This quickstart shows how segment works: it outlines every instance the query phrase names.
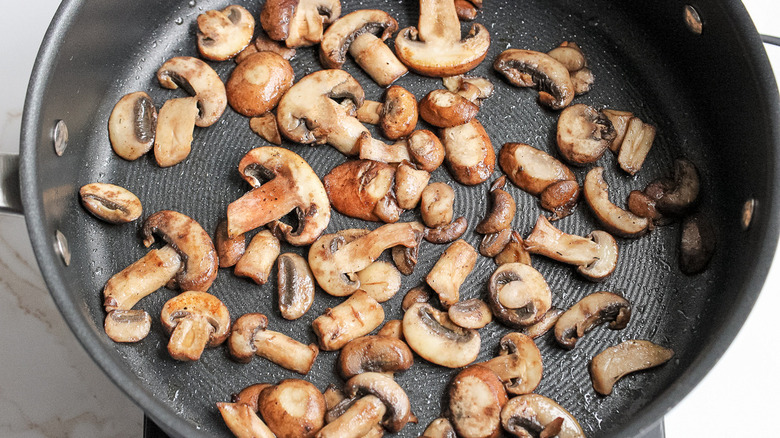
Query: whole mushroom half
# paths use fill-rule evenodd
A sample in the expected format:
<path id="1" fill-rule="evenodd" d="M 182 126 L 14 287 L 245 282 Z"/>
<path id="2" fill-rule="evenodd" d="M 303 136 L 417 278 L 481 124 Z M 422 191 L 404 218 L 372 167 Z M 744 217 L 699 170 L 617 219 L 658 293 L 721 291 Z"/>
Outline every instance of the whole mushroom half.
<path id="1" fill-rule="evenodd" d="M 544 396 L 537 394 L 528 394 L 515 397 L 509 400 L 502 410 L 501 415 L 501 423 L 504 429 L 512 435 L 521 438 L 528 438 L 534 436 L 540 436 L 543 431 L 548 430 L 544 436 L 563 438 L 585 438 L 585 434 L 578 422 L 569 412 L 554 401 Z M 557 430 L 554 431 L 548 429 L 551 425 Z"/>
<path id="2" fill-rule="evenodd" d="M 227 307 L 217 298 L 209 293 L 196 291 L 186 291 L 167 301 L 163 307 L 160 317 L 164 328 L 170 336 L 168 351 L 172 358 L 181 361 L 197 361 L 206 347 L 214 347 L 219 345 L 227 339 L 230 332 L 230 317 Z"/>
<path id="3" fill-rule="evenodd" d="M 330 220 L 330 204 L 322 182 L 305 160 L 293 152 L 280 147 L 260 147 L 252 150 L 245 155 L 238 167 L 239 172 L 254 188 L 240 198 L 229 205 L 227 211 L 228 235 L 233 237 L 269 223 L 273 226 L 279 227 L 284 237 L 290 244 L 298 246 L 312 244 L 326 228 Z M 298 220 L 295 228 L 277 221 L 292 211 L 296 211 Z M 261 184 L 262 179 L 269 180 Z"/>
<path id="4" fill-rule="evenodd" d="M 481 341 L 479 333 L 475 330 L 462 328 L 451 322 L 446 312 L 439 311 L 427 303 L 415 303 L 405 312 L 402 325 L 405 339 L 410 348 L 423 358 L 433 363 L 450 368 L 457 368 L 467 365 L 476 359 L 480 349 Z"/>
<path id="5" fill-rule="evenodd" d="M 518 328 L 528 326 L 540 320 L 551 307 L 551 292 L 543 276 L 535 269 L 529 265 L 518 263 L 507 263 L 499 266 L 490 278 L 488 285 L 488 302 L 496 318 L 501 322 L 513 328 Z"/>
<path id="6" fill-rule="evenodd" d="M 580 165 L 592 163 L 598 160 L 616 137 L 616 132 L 609 118 L 601 112 L 584 104 L 576 104 L 561 112 L 557 126 L 557 143 L 559 151 L 566 161 L 576 165 Z"/>
<path id="7" fill-rule="evenodd" d="M 553 110 L 559 110 L 568 106 L 572 101 L 575 95 L 575 89 L 570 77 L 568 69 L 554 58 L 544 53 L 529 50 L 517 49 L 507 49 L 496 58 L 493 65 L 494 69 L 501 73 L 513 85 L 519 87 L 535 87 L 539 89 L 539 101 Z"/>
<path id="8" fill-rule="evenodd" d="M 161 86 L 171 89 L 181 88 L 197 98 L 200 113 L 195 124 L 200 127 L 208 127 L 217 122 L 223 113 L 227 105 L 227 97 L 224 84 L 216 72 L 205 62 L 197 58 L 184 56 L 168 59 L 157 71 L 157 79 Z"/>
<path id="9" fill-rule="evenodd" d="M 341 15 L 341 4 L 339 0 L 267 0 L 264 4 L 260 17 L 260 24 L 271 39 L 279 41 L 284 41 L 288 48 L 295 48 L 314 45 L 320 42 L 323 38 L 324 24 L 332 23 Z"/>

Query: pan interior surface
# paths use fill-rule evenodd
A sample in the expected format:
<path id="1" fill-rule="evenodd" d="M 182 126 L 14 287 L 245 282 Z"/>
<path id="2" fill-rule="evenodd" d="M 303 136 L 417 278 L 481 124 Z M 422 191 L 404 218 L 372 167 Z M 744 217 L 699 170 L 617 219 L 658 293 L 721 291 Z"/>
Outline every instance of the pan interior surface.
<path id="1" fill-rule="evenodd" d="M 750 249 L 761 237 L 762 223 L 755 224 L 752 235 L 738 229 L 742 203 L 750 197 L 768 197 L 774 154 L 762 160 L 761 151 L 729 156 L 726 143 L 742 137 L 744 149 L 762 142 L 740 134 L 751 127 L 717 125 L 733 108 L 714 107 L 691 82 L 716 80 L 697 70 L 672 56 L 689 43 L 680 7 L 669 1 L 649 6 L 595 0 L 486 1 L 476 20 L 490 30 L 492 41 L 486 60 L 470 74 L 486 76 L 497 86 L 494 95 L 484 102 L 478 117 L 490 136 L 496 153 L 505 142 L 524 142 L 559 157 L 555 143 L 557 113 L 540 107 L 535 90 L 514 88 L 492 71 L 492 60 L 507 47 L 547 52 L 567 40 L 581 45 L 596 79 L 591 93 L 575 98 L 575 103 L 630 111 L 658 128 L 657 139 L 641 172 L 633 178 L 619 170 L 614 154 L 607 152 L 597 165 L 604 166 L 612 200 L 620 206 L 631 190 L 640 190 L 658 177 L 671 176 L 673 159 L 685 155 L 699 167 L 703 188 L 698 209 L 713 221 L 719 236 L 715 256 L 704 274 L 684 276 L 678 266 L 679 223 L 659 228 L 638 239 L 618 239 L 620 258 L 616 272 L 602 283 L 585 282 L 571 267 L 535 256 L 533 262 L 553 290 L 553 305 L 565 309 L 586 295 L 601 290 L 619 292 L 632 303 L 632 320 L 624 330 L 594 329 L 571 352 L 558 347 L 550 334 L 536 340 L 544 360 L 544 377 L 536 392 L 555 399 L 576 417 L 589 437 L 624 435 L 640 425 L 630 423 L 678 382 L 710 347 L 735 310 L 756 298 L 742 283 L 758 263 Z M 250 189 L 235 169 L 242 156 L 252 148 L 268 145 L 249 129 L 249 120 L 228 108 L 218 124 L 195 130 L 192 151 L 187 160 L 171 168 L 159 168 L 150 154 L 132 163 L 115 156 L 108 141 L 107 122 L 114 104 L 128 92 L 147 91 L 158 108 L 168 99 L 187 95 L 182 91 L 162 89 L 154 76 L 161 63 L 173 56 L 197 56 L 195 18 L 206 9 L 223 9 L 228 3 L 199 0 L 171 7 L 169 3 L 109 5 L 99 2 L 66 3 L 72 16 L 51 64 L 45 105 L 41 111 L 41 133 L 51 120 L 65 119 L 70 129 L 70 145 L 64 156 L 56 159 L 48 146 L 38 148 L 35 172 L 46 231 L 61 230 L 70 239 L 71 266 L 55 268 L 68 288 L 51 287 L 57 301 L 70 300 L 75 313 L 65 315 L 95 340 L 103 355 L 120 364 L 118 370 L 106 369 L 133 396 L 138 389 L 164 406 L 163 412 L 149 412 L 157 420 L 176 416 L 190 429 L 169 431 L 184 436 L 230 436 L 214 406 L 250 384 L 302 377 L 324 390 L 329 383 L 342 384 L 335 370 L 336 352 L 322 352 L 305 378 L 258 357 L 246 365 L 231 361 L 224 347 L 207 350 L 197 363 L 177 363 L 166 352 L 167 338 L 157 318 L 147 339 L 137 344 L 115 344 L 103 334 L 102 289 L 108 279 L 146 253 L 139 236 L 140 223 L 112 227 L 94 219 L 78 205 L 77 188 L 92 182 L 108 182 L 128 188 L 142 200 L 145 216 L 166 208 L 188 214 L 212 234 L 231 202 Z M 305 343 L 316 343 L 310 322 L 341 301 L 318 290 L 313 307 L 301 318 L 292 322 L 282 319 L 278 309 L 275 272 L 262 288 L 224 268 L 209 291 L 225 302 L 233 318 L 252 311 L 268 315 L 269 327 Z M 589 359 L 604 349 L 627 339 L 647 339 L 676 351 L 668 365 L 624 379 L 607 398 L 593 391 L 588 373 Z M 395 376 L 409 396 L 420 423 L 407 425 L 402 436 L 419 436 L 431 421 L 444 413 L 447 383 L 455 373 L 416 357 L 413 369 Z M 481 238 L 472 230 L 488 209 L 488 185 L 502 174 L 498 168 L 488 182 L 474 187 L 459 186 L 442 167 L 430 180 L 451 182 L 456 192 L 455 215 L 466 217 L 470 226 L 463 238 L 476 248 Z M 420 284 L 447 245 L 424 244 L 414 274 L 404 278 L 401 292 L 384 304 L 387 320 L 402 318 L 401 301 L 406 291 Z M 417 4 L 413 1 L 366 1 L 343 2 L 343 14 L 363 8 L 383 9 L 397 19 L 401 28 L 417 24 Z M 321 177 L 347 159 L 330 146 L 305 146 L 288 143 L 283 145 L 301 155 Z M 541 212 L 536 198 L 508 184 L 519 208 L 512 227 L 526 237 Z M 482 256 L 461 289 L 461 299 L 487 296 L 487 281 L 496 265 Z M 584 236 L 600 226 L 582 201 L 574 214 L 556 223 L 562 231 Z M 482 346 L 478 362 L 497 355 L 499 339 L 512 330 L 495 322 L 480 331 Z M 420 97 L 441 86 L 441 80 L 409 74 L 396 82 Z M 292 63 L 297 79 L 321 68 L 314 48 L 300 49 Z M 368 99 L 379 100 L 383 91 L 350 60 L 343 67 L 363 85 Z M 176 293 L 163 288 L 136 305 L 156 318 L 164 303 Z M 348 228 L 374 228 L 379 225 L 350 219 L 334 212 L 327 233 Z M 223 80 L 229 78 L 234 62 L 211 63 Z M 652 23 L 666 22 L 666 28 L 653 31 L 641 16 L 654 13 Z M 260 4 L 238 1 L 259 18 Z M 581 184 L 589 168 L 572 168 Z M 284 244 L 281 251 L 305 254 L 305 250 Z M 417 211 L 403 214 L 401 221 L 419 220 Z M 734 263 L 732 254 L 745 254 L 746 258 Z"/>

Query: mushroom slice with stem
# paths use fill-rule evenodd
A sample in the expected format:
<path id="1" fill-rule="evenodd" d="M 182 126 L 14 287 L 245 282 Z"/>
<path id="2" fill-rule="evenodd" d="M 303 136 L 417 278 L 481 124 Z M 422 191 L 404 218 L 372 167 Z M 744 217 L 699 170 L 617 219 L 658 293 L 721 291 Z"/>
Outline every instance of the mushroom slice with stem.
<path id="1" fill-rule="evenodd" d="M 538 322 L 523 329 L 522 333 L 534 339 L 535 339 L 543 335 L 553 328 L 557 322 L 559 318 L 564 312 L 563 310 L 555 307 L 551 307 Z"/>
<path id="2" fill-rule="evenodd" d="M 466 232 L 468 225 L 467 220 L 462 216 L 451 223 L 434 228 L 425 228 L 424 237 L 429 242 L 437 244 L 443 244 L 450 243 L 461 237 Z"/>
<path id="3" fill-rule="evenodd" d="M 494 358 L 478 364 L 489 369 L 495 373 L 504 384 L 507 392 L 517 395 L 530 393 L 536 389 L 542 378 L 543 368 L 541 353 L 531 337 L 521 333 L 513 332 L 501 338 L 499 355 Z"/>
<path id="4" fill-rule="evenodd" d="M 554 227 L 544 216 L 540 215 L 531 233 L 525 240 L 524 246 L 527 251 L 545 256 L 561 262 L 577 266 L 578 273 L 593 281 L 601 281 L 613 273 L 616 267 L 618 258 L 618 247 L 614 238 L 608 232 L 597 230 L 591 232 L 588 237 L 566 234 Z"/>
<path id="5" fill-rule="evenodd" d="M 167 245 L 159 249 L 150 250 L 146 255 L 110 278 L 103 289 L 104 300 L 103 304 L 107 312 L 118 310 L 131 310 L 138 301 L 169 283 L 181 269 L 183 265 L 181 255 L 172 247 Z"/>
<path id="6" fill-rule="evenodd" d="M 490 44 L 490 36 L 488 31 L 482 24 L 474 24 L 465 38 L 461 39 L 461 28 L 455 5 L 454 0 L 419 0 L 419 19 L 417 28 L 409 27 L 401 30 L 395 39 L 395 48 L 398 58 L 412 70 L 422 75 L 438 77 L 450 76 L 462 74 L 476 67 L 485 57 Z"/>
<path id="7" fill-rule="evenodd" d="M 120 186 L 106 183 L 91 183 L 81 187 L 79 191 L 80 198 L 85 208 L 94 216 L 109 223 L 118 224 L 131 222 L 139 218 L 142 213 L 142 206 L 140 200 L 130 191 Z"/>
<path id="8" fill-rule="evenodd" d="M 609 109 L 600 110 L 610 121 L 615 129 L 616 135 L 609 146 L 610 150 L 615 153 L 618 153 L 627 132 L 629 123 L 634 117 L 633 113 L 629 112 Z"/>
<path id="9" fill-rule="evenodd" d="M 492 321 L 492 315 L 490 307 L 483 301 L 477 298 L 457 302 L 448 308 L 448 313 L 449 319 L 455 324 L 461 327 L 469 329 L 479 329 L 484 327 Z"/>
<path id="10" fill-rule="evenodd" d="M 565 348 L 574 349 L 579 338 L 583 336 L 594 327 L 609 321 L 609 329 L 618 330 L 625 328 L 631 318 L 631 307 L 628 301 L 621 296 L 610 292 L 602 291 L 587 295 L 563 313 L 555 324 L 555 337 L 559 344 Z"/>
<path id="11" fill-rule="evenodd" d="M 243 234 L 230 238 L 227 231 L 227 221 L 226 219 L 219 222 L 215 234 L 214 241 L 220 268 L 233 267 L 242 257 L 246 250 L 246 236 Z"/>
<path id="12" fill-rule="evenodd" d="M 477 119 L 473 119 L 468 123 L 454 127 L 442 129 L 441 136 L 445 151 L 445 160 L 451 173 L 456 180 L 465 185 L 475 185 L 486 181 L 492 174 L 495 167 L 496 158 L 492 143 L 482 124 Z"/>
<path id="13" fill-rule="evenodd" d="M 513 85 L 519 87 L 535 87 L 539 89 L 539 101 L 544 105 L 554 110 L 559 110 L 568 106 L 572 101 L 575 95 L 575 90 L 569 72 L 566 67 L 557 60 L 547 54 L 530 50 L 516 49 L 507 49 L 498 56 L 493 64 L 494 69 L 498 71 Z"/>
<path id="14" fill-rule="evenodd" d="M 282 367 L 304 375 L 309 372 L 320 351 L 315 344 L 306 345 L 281 333 L 267 330 L 267 317 L 259 313 L 247 313 L 238 318 L 234 324 L 228 340 L 229 351 L 232 358 L 241 363 L 249 363 L 254 355 L 265 358 Z"/>
<path id="15" fill-rule="evenodd" d="M 330 220 L 330 203 L 322 183 L 319 178 L 305 160 L 293 152 L 280 147 L 261 147 L 250 150 L 242 159 L 238 166 L 239 174 L 255 188 L 227 206 L 228 236 L 235 236 L 264 225 L 269 224 L 281 227 L 281 232 L 287 242 L 295 246 L 308 245 L 315 241 L 326 228 Z M 294 229 L 277 221 L 292 211 L 297 212 L 298 224 Z M 261 178 L 269 180 L 261 184 Z"/>
<path id="16" fill-rule="evenodd" d="M 587 61 L 581 49 L 576 43 L 565 41 L 556 48 L 548 52 L 548 55 L 559 61 L 566 67 L 570 74 L 571 79 L 576 95 L 581 95 L 588 92 L 593 84 L 595 79 L 593 73 L 588 67 Z"/>
<path id="17" fill-rule="evenodd" d="M 511 194 L 503 189 L 506 183 L 506 176 L 501 176 L 490 186 L 490 195 L 492 202 L 492 207 L 484 219 L 476 225 L 475 232 L 482 234 L 493 234 L 509 228 L 517 210 L 515 201 Z"/>
<path id="18" fill-rule="evenodd" d="M 468 367 L 456 374 L 451 383 L 448 392 L 449 400 L 448 409 L 451 422 L 458 436 L 465 438 L 498 438 L 501 434 L 500 412 L 508 400 L 504 386 L 498 376 L 491 370 L 478 364 Z"/>
<path id="19" fill-rule="evenodd" d="M 250 55 L 233 70 L 226 84 L 226 91 L 229 105 L 237 112 L 248 117 L 256 117 L 267 113 L 277 106 L 283 95 L 293 86 L 294 74 L 291 64 L 279 55 L 272 52 L 259 52 Z"/>
<path id="20" fill-rule="evenodd" d="M 607 231 L 622 237 L 635 238 L 640 236 L 646 233 L 650 225 L 650 220 L 644 217 L 640 217 L 613 204 L 609 199 L 609 187 L 603 177 L 603 167 L 595 167 L 587 173 L 583 186 L 583 191 L 585 199 L 594 214 L 601 224 L 605 227 Z"/>
<path id="21" fill-rule="evenodd" d="M 260 394 L 258 400 L 258 406 L 260 414 L 277 438 L 312 438 L 324 426 L 324 416 L 326 411 L 324 395 L 312 383 L 299 379 L 285 379 L 277 384 L 264 389 Z"/>
<path id="22" fill-rule="evenodd" d="M 332 205 L 337 211 L 347 216 L 364 220 L 379 221 L 380 217 L 377 213 L 378 205 L 383 198 L 392 192 L 396 171 L 394 167 L 385 163 L 371 160 L 350 160 L 332 169 L 323 179 L 324 187 Z"/>
<path id="23" fill-rule="evenodd" d="M 128 310 L 113 310 L 108 313 L 104 322 L 104 330 L 110 339 L 116 342 L 137 342 L 145 338 L 150 331 L 152 322 L 151 317 L 146 311 L 138 309 L 132 309 Z"/>
<path id="24" fill-rule="evenodd" d="M 235 56 L 240 52 L 251 42 L 255 26 L 255 20 L 251 13 L 245 8 L 239 5 L 231 5 L 221 10 L 209 10 L 197 16 L 198 34 L 198 51 L 204 58 L 215 61 L 225 61 Z"/>
<path id="25" fill-rule="evenodd" d="M 479 106 L 467 99 L 457 94 L 445 89 L 437 89 L 430 92 L 420 100 L 419 105 L 420 116 L 427 122 L 434 126 L 442 128 L 449 128 L 461 125 L 469 122 L 476 116 L 479 110 Z"/>
<path id="26" fill-rule="evenodd" d="M 279 307 L 282 317 L 288 320 L 293 320 L 301 317 L 307 312 L 313 303 L 315 295 L 315 279 L 305 258 L 295 253 L 284 253 L 278 257 L 278 273 L 277 277 L 278 283 L 278 295 Z"/>
<path id="27" fill-rule="evenodd" d="M 569 412 L 554 401 L 544 396 L 537 394 L 526 394 L 511 398 L 501 411 L 501 423 L 505 431 L 517 437 L 526 438 L 537 435 L 556 421 L 560 422 L 556 436 L 560 438 L 585 438 L 585 434 L 578 422 Z M 564 419 L 561 423 L 559 419 Z"/>
<path id="28" fill-rule="evenodd" d="M 601 395 L 610 395 L 616 382 L 626 375 L 638 371 L 662 365 L 673 357 L 674 351 L 649 341 L 641 340 L 627 340 L 615 346 L 606 349 L 591 359 L 589 368 L 594 390 Z"/>
<path id="29" fill-rule="evenodd" d="M 426 277 L 426 283 L 438 294 L 440 302 L 444 308 L 448 308 L 459 301 L 459 290 L 466 278 L 474 268 L 478 255 L 476 250 L 464 240 L 457 240 L 448 247 L 444 252 Z"/>
<path id="30" fill-rule="evenodd" d="M 181 361 L 197 361 L 206 347 L 214 347 L 223 343 L 228 337 L 230 333 L 230 317 L 227 307 L 217 298 L 209 293 L 197 291 L 186 291 L 165 302 L 160 316 L 164 329 L 170 336 L 167 350 L 173 359 Z"/>
<path id="31" fill-rule="evenodd" d="M 513 328 L 528 326 L 537 322 L 551 308 L 551 292 L 543 276 L 535 269 L 529 265 L 518 263 L 507 263 L 499 266 L 491 276 L 488 285 L 488 302 L 495 316 L 500 322 Z"/>
<path id="32" fill-rule="evenodd" d="M 234 272 L 235 275 L 249 278 L 259 285 L 265 284 L 268 280 L 274 264 L 280 253 L 280 241 L 268 230 L 263 230 L 254 236 L 247 247 L 245 252 L 235 265 Z"/>
<path id="33" fill-rule="evenodd" d="M 277 438 L 274 434 L 257 414 L 256 409 L 247 404 L 241 403 L 237 403 L 217 402 L 216 405 L 225 423 L 233 434 L 238 438 Z"/>
<path id="34" fill-rule="evenodd" d="M 346 344 L 340 351 L 338 365 L 341 376 L 347 379 L 362 373 L 369 372 L 392 373 L 409 369 L 413 363 L 413 355 L 407 344 L 398 338 L 383 336 L 364 336 L 355 339 Z"/>
<path id="35" fill-rule="evenodd" d="M 144 92 L 135 92 L 123 96 L 114 107 L 108 120 L 109 140 L 115 153 L 126 160 L 135 160 L 148 152 L 153 147 L 157 122 L 157 111 L 150 96 Z"/>
<path id="36" fill-rule="evenodd" d="M 380 325 L 384 319 L 385 314 L 381 305 L 362 290 L 358 290 L 342 303 L 331 309 L 326 309 L 325 313 L 315 319 L 312 323 L 312 327 L 319 340 L 320 346 L 323 350 L 330 351 L 338 350 L 352 340 L 368 334 Z"/>
<path id="37" fill-rule="evenodd" d="M 418 121 L 419 113 L 417 100 L 413 93 L 400 86 L 394 84 L 385 91 L 383 102 L 365 100 L 357 110 L 356 116 L 362 123 L 378 124 L 385 137 L 392 140 L 397 140 L 409 136 L 415 129 Z"/>
<path id="38" fill-rule="evenodd" d="M 401 285 L 401 274 L 397 268 L 391 263 L 382 261 L 375 261 L 364 269 L 356 273 L 357 277 L 360 282 L 360 288 L 379 303 L 385 302 L 392 298 L 400 289 Z"/>
<path id="39" fill-rule="evenodd" d="M 438 418 L 432 421 L 425 430 L 420 438 L 456 438 L 456 433 L 451 423 L 448 419 L 441 417 L 443 418 Z"/>
<path id="40" fill-rule="evenodd" d="M 473 362 L 477 357 L 481 344 L 480 335 L 476 330 L 459 327 L 450 320 L 447 313 L 439 311 L 427 303 L 415 303 L 405 312 L 402 325 L 404 337 L 410 348 L 423 358 L 435 364 L 451 368 L 458 368 Z"/>
<path id="41" fill-rule="evenodd" d="M 387 411 L 387 407 L 381 399 L 371 394 L 355 399 L 345 399 L 326 413 L 326 425 L 317 433 L 316 438 L 363 438 L 372 433 L 382 421 Z M 331 421 L 327 421 L 330 416 Z"/>
<path id="42" fill-rule="evenodd" d="M 175 286 L 184 291 L 206 291 L 216 278 L 218 270 L 218 260 L 215 247 L 209 235 L 198 222 L 186 215 L 172 210 L 161 210 L 148 217 L 145 221 L 142 229 L 143 243 L 146 247 L 150 247 L 155 241 L 154 234 L 158 234 L 172 247 L 179 253 L 183 262 L 183 268 L 176 275 L 172 281 L 171 286 Z"/>
<path id="43" fill-rule="evenodd" d="M 523 240 L 519 232 L 512 230 L 510 240 L 501 252 L 494 257 L 494 261 L 499 265 L 510 263 L 521 263 L 531 265 L 531 260 L 529 252 L 525 249 Z"/>
<path id="44" fill-rule="evenodd" d="M 656 134 L 656 130 L 655 126 L 645 123 L 637 117 L 633 117 L 630 121 L 627 128 L 626 133 L 622 141 L 618 155 L 618 162 L 621 168 L 629 174 L 634 175 L 639 172 L 653 144 Z"/>
<path id="45" fill-rule="evenodd" d="M 324 24 L 333 23 L 341 15 L 341 5 L 339 0 L 267 0 L 264 5 L 260 17 L 261 25 L 271 39 L 284 42 L 288 48 L 296 48 L 318 44 L 322 40 L 324 31 Z"/>
<path id="46" fill-rule="evenodd" d="M 617 135 L 609 118 L 599 111 L 585 104 L 575 104 L 561 112 L 557 125 L 557 140 L 558 150 L 567 162 L 577 165 L 582 165 L 592 163 L 598 160 L 613 141 Z"/>
<path id="47" fill-rule="evenodd" d="M 410 210 L 415 208 L 421 199 L 423 190 L 427 187 L 431 174 L 427 171 L 418 169 L 416 166 L 408 161 L 404 160 L 397 166 L 395 174 L 395 193 L 399 208 Z"/>
<path id="48" fill-rule="evenodd" d="M 345 61 L 347 50 L 352 55 L 359 66 L 382 87 L 386 87 L 408 72 L 407 68 L 398 59 L 392 51 L 383 41 L 389 38 L 398 28 L 398 22 L 384 11 L 373 9 L 364 9 L 352 12 L 336 20 L 324 33 L 320 47 L 320 59 L 325 68 L 341 68 Z"/>
<path id="49" fill-rule="evenodd" d="M 697 274 L 705 270 L 711 259 L 714 254 L 717 236 L 709 220 L 702 214 L 697 214 L 685 218 L 681 225 L 679 266 L 682 272 L 688 275 L 692 275 Z"/>
<path id="50" fill-rule="evenodd" d="M 492 95 L 494 90 L 494 86 L 490 80 L 484 77 L 459 75 L 444 77 L 442 80 L 444 87 L 450 91 L 458 94 L 463 97 L 480 106 L 482 101 Z"/>
<path id="51" fill-rule="evenodd" d="M 278 128 L 276 117 L 272 112 L 268 112 L 259 116 L 250 118 L 249 122 L 251 130 L 267 141 L 278 146 L 281 145 L 282 140 Z"/>
<path id="52" fill-rule="evenodd" d="M 354 398 L 366 395 L 372 395 L 380 399 L 386 405 L 386 413 L 381 423 L 386 430 L 391 433 L 396 433 L 403 429 L 410 420 L 412 416 L 410 402 L 406 393 L 392 378 L 380 373 L 374 372 L 365 372 L 352 377 L 344 384 L 344 392 L 347 397 Z"/>
<path id="53" fill-rule="evenodd" d="M 197 101 L 195 97 L 169 99 L 165 102 L 160 110 L 157 123 L 154 144 L 154 154 L 157 164 L 161 167 L 169 167 L 181 162 L 190 154 L 193 137 L 193 132 L 198 114 Z"/>
<path id="54" fill-rule="evenodd" d="M 224 84 L 213 68 L 203 61 L 197 58 L 183 56 L 185 57 L 175 57 L 168 60 L 159 68 L 156 74 L 158 81 L 163 88 L 176 89 L 180 87 L 197 99 L 199 114 L 195 124 L 200 127 L 208 127 L 217 122 L 223 113 L 227 105 L 227 98 Z"/>

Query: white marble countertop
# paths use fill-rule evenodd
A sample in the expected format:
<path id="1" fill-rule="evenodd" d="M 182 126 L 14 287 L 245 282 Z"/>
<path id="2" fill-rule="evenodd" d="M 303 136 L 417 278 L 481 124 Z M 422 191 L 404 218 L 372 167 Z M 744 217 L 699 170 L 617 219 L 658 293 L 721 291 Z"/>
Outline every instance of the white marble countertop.
<path id="1" fill-rule="evenodd" d="M 74 337 L 48 294 L 32 253 L 23 218 L 0 215 L 0 343 L 3 353 L 0 357 L 0 437 L 141 437 L 143 412 L 115 386 L 92 361 Z M 780 258 L 776 258 L 763 291 L 745 325 L 734 342 L 713 370 L 665 419 L 667 437 L 769 436 L 768 428 L 776 422 L 774 416 L 780 405 L 776 397 L 780 386 L 780 350 L 767 343 L 766 336 L 777 331 L 775 311 L 780 307 Z M 0 81 L 4 98 L 0 100 L 0 153 L 17 153 L 23 104 L 28 80 L 40 41 L 59 2 L 55 0 L 28 0 L 7 5 L 0 17 L 0 40 L 5 41 Z M 745 4 L 753 17 L 760 32 L 780 36 L 780 6 L 776 0 L 744 0 Z M 780 73 L 780 47 L 766 46 L 775 70 Z"/>

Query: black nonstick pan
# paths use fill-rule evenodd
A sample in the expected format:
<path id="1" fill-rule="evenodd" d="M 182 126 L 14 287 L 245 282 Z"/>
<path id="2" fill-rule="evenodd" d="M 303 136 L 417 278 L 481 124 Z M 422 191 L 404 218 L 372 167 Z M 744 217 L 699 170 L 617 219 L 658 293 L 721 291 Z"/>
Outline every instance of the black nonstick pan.
<path id="1" fill-rule="evenodd" d="M 544 359 L 545 375 L 537 391 L 558 401 L 576 417 L 589 436 L 638 436 L 660 418 L 702 378 L 733 339 L 761 289 L 778 237 L 778 151 L 780 147 L 780 107 L 776 85 L 760 41 L 741 3 L 729 0 L 620 2 L 601 0 L 490 0 L 476 18 L 491 32 L 492 44 L 485 61 L 472 73 L 489 77 L 496 86 L 495 94 L 484 103 L 479 115 L 497 153 L 505 142 L 524 142 L 556 155 L 555 129 L 558 113 L 540 107 L 535 91 L 511 87 L 491 69 L 492 60 L 507 47 L 547 51 L 568 40 L 577 42 L 584 50 L 597 80 L 592 91 L 574 102 L 631 111 L 658 128 L 657 140 L 640 174 L 631 178 L 618 169 L 614 155 L 607 153 L 601 160 L 615 202 L 659 177 L 671 174 L 673 159 L 685 155 L 699 167 L 703 189 L 698 210 L 712 220 L 717 231 L 717 249 L 707 271 L 694 276 L 682 275 L 678 266 L 679 223 L 660 228 L 637 240 L 618 239 L 620 258 L 616 272 L 602 283 L 586 282 L 568 266 L 538 257 L 533 262 L 553 290 L 553 304 L 564 309 L 589 293 L 602 290 L 620 292 L 633 304 L 633 319 L 622 332 L 596 328 L 571 351 L 560 349 L 549 335 L 536 340 Z M 229 109 L 215 126 L 196 130 L 192 154 L 181 164 L 162 170 L 149 155 L 131 163 L 115 156 L 108 142 L 107 119 L 118 98 L 132 91 L 148 91 L 159 108 L 165 100 L 184 92 L 161 89 L 153 73 L 168 57 L 197 54 L 194 23 L 198 13 L 228 5 L 219 1 L 109 3 L 65 0 L 51 25 L 38 58 L 27 97 L 23 125 L 20 182 L 29 231 L 43 275 L 61 311 L 84 346 L 111 378 L 171 436 L 230 436 L 214 405 L 250 384 L 302 377 L 259 358 L 244 366 L 229 359 L 225 348 L 208 349 L 197 363 L 179 363 L 168 357 L 163 329 L 156 321 L 148 338 L 137 344 L 117 345 L 105 336 L 101 290 L 108 278 L 146 253 L 138 233 L 140 225 L 109 226 L 94 219 L 78 204 L 77 189 L 90 182 L 110 182 L 128 188 L 142 199 L 145 216 L 162 209 L 177 210 L 194 218 L 212 233 L 229 204 L 249 189 L 235 170 L 239 160 L 250 149 L 267 144 L 248 129 L 248 120 Z M 341 301 L 320 291 L 310 312 L 296 322 L 283 321 L 278 310 L 273 279 L 262 288 L 223 269 L 210 291 L 226 303 L 234 319 L 245 312 L 262 312 L 270 318 L 269 326 L 304 342 L 315 342 L 310 321 Z M 606 347 L 631 338 L 648 339 L 675 350 L 675 358 L 663 367 L 622 380 L 608 398 L 595 394 L 587 370 L 588 360 Z M 448 381 L 455 372 L 416 359 L 414 368 L 396 377 L 409 396 L 420 423 L 407 426 L 400 435 L 418 437 L 428 423 L 442 414 Z M 487 183 L 470 188 L 454 183 L 457 215 L 465 216 L 471 226 L 463 238 L 476 247 L 480 241 L 472 228 L 486 212 L 488 184 L 502 174 L 497 170 Z M 403 293 L 421 282 L 446 246 L 424 245 L 414 274 L 405 278 L 401 292 L 384 305 L 388 319 L 400 319 Z M 417 23 L 416 1 L 343 1 L 343 13 L 370 7 L 389 11 L 403 27 Z M 312 147 L 286 143 L 321 175 L 348 159 L 329 146 Z M 519 209 L 512 226 L 527 236 L 541 210 L 536 199 L 510 185 Z M 485 297 L 487 279 L 496 267 L 491 260 L 482 257 L 460 291 L 463 298 Z M 322 390 L 330 383 L 340 383 L 333 367 L 337 354 L 322 352 L 306 378 Z M 555 224 L 566 233 L 585 235 L 600 226 L 584 204 L 575 213 Z M 498 340 L 511 330 L 495 322 L 482 330 L 481 361 L 496 355 Z M 441 84 L 440 80 L 410 74 L 397 81 L 420 98 Z M 321 68 L 314 49 L 303 49 L 293 61 L 296 79 Z M 155 316 L 175 292 L 163 288 L 137 305 Z M 365 88 L 367 97 L 377 101 L 382 91 L 350 60 L 344 66 Z M 327 231 L 377 225 L 334 215 Z M 693 32 L 684 17 L 691 5 L 701 18 L 702 33 Z M 225 81 L 235 65 L 231 61 L 211 64 Z M 453 181 L 444 168 L 435 171 L 432 181 Z M 258 16 L 260 3 L 238 1 Z M 417 212 L 406 212 L 401 220 L 416 220 Z M 588 168 L 574 169 L 581 183 Z M 284 246 L 283 251 L 306 252 L 302 249 Z"/>

